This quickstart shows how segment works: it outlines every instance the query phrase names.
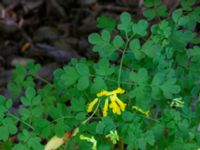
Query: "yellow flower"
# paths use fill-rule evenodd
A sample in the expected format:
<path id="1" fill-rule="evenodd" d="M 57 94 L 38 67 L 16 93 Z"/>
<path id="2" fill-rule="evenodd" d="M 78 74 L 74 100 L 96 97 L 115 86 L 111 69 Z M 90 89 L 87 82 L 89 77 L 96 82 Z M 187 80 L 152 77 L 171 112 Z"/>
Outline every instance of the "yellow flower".
<path id="1" fill-rule="evenodd" d="M 108 91 L 104 90 L 99 92 L 98 94 L 97 92 L 97 97 L 108 96 L 116 94 L 122 94 L 126 91 L 121 88 L 117 88 L 117 89 L 112 91 Z"/>
<path id="2" fill-rule="evenodd" d="M 108 95 L 109 91 L 102 90 L 104 91 L 99 91 L 101 92 L 97 93 L 97 97 L 100 97 Z"/>
<path id="3" fill-rule="evenodd" d="M 140 108 L 136 106 L 132 106 L 132 110 L 133 109 L 139 112 L 147 117 L 149 116 L 150 111 L 145 111 Z"/>
<path id="4" fill-rule="evenodd" d="M 106 99 L 103 110 L 103 116 L 107 116 L 108 112 L 108 101 L 110 100 Z"/>
<path id="5" fill-rule="evenodd" d="M 126 106 L 126 104 L 121 101 L 116 95 L 115 93 L 114 95 L 113 95 L 116 101 L 120 107 L 121 110 L 124 111 Z"/>
<path id="6" fill-rule="evenodd" d="M 96 98 L 91 102 L 89 103 L 87 108 L 87 112 L 92 112 L 92 110 L 95 104 L 98 102 L 98 98 Z"/>
<path id="7" fill-rule="evenodd" d="M 121 114 L 121 111 L 119 106 L 117 105 L 115 97 L 111 96 L 110 97 L 111 99 L 110 108 L 112 108 L 113 113 L 115 113 L 119 115 Z"/>
<path id="8" fill-rule="evenodd" d="M 126 91 L 125 90 L 121 88 L 118 88 L 114 90 L 113 91 L 109 91 L 103 90 L 98 93 L 97 92 L 97 96 L 98 98 L 95 98 L 92 102 L 91 101 L 88 105 L 87 111 L 90 112 L 91 112 L 94 106 L 97 102 L 100 99 L 97 99 L 101 97 L 105 96 L 107 97 L 104 104 L 103 111 L 103 116 L 107 116 L 108 112 L 108 104 L 110 108 L 111 108 L 113 113 L 120 115 L 122 113 L 120 112 L 125 110 L 126 104 L 120 100 L 117 96 L 117 94 L 122 94 Z M 110 105 L 109 103 L 110 100 Z"/>

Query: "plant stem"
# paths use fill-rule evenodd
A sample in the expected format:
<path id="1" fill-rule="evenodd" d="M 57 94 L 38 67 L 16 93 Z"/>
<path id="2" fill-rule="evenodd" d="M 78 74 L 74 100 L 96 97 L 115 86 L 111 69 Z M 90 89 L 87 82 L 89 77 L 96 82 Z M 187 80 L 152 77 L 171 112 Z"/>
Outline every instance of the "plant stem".
<path id="1" fill-rule="evenodd" d="M 97 111 L 100 104 L 100 100 L 98 100 L 98 103 L 95 109 L 91 115 L 85 120 L 80 124 L 86 124 L 94 115 Z"/>
<path id="2" fill-rule="evenodd" d="M 35 128 L 30 124 L 22 120 L 16 116 L 11 113 L 8 113 L 8 115 L 17 120 L 21 122 L 33 130 L 35 130 Z"/>
<path id="3" fill-rule="evenodd" d="M 124 56 L 129 44 L 129 42 L 131 38 L 129 39 L 126 33 L 126 38 L 127 40 L 125 46 L 124 50 L 123 48 L 122 57 L 121 58 L 119 71 L 118 76 L 118 87 L 120 87 L 121 78 L 122 68 L 124 57 Z"/>
<path id="4" fill-rule="evenodd" d="M 50 82 L 43 78 L 37 75 L 32 74 L 28 74 L 28 76 L 30 76 L 34 77 L 34 78 L 39 80 L 47 84 L 52 85 Z"/>
<path id="5" fill-rule="evenodd" d="M 124 143 L 120 140 L 118 144 L 119 148 L 119 150 L 124 150 Z"/>

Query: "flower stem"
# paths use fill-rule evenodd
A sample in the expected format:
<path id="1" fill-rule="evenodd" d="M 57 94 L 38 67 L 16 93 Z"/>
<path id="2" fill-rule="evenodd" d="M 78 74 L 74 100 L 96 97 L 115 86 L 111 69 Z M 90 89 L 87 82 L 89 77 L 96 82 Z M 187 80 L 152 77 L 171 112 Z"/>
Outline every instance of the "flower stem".
<path id="1" fill-rule="evenodd" d="M 99 99 L 96 107 L 92 114 L 85 120 L 80 124 L 86 124 L 94 115 L 97 111 L 100 104 L 100 100 Z"/>
<path id="2" fill-rule="evenodd" d="M 121 79 L 122 68 L 123 64 L 124 58 L 125 53 L 128 48 L 129 42 L 131 38 L 129 39 L 126 33 L 126 38 L 127 40 L 124 48 L 122 53 L 122 57 L 121 58 L 119 71 L 118 76 L 118 87 L 120 87 Z"/>

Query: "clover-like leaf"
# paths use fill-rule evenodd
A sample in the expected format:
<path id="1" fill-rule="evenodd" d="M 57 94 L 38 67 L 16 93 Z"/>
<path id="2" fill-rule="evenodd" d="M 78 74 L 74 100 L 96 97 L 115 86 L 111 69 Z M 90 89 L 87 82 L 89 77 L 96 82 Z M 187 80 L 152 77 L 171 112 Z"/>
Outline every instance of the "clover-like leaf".
<path id="1" fill-rule="evenodd" d="M 183 9 L 187 10 L 192 9 L 192 7 L 191 9 L 192 5 L 194 5 L 196 1 L 197 0 L 181 0 L 180 2 L 183 8 Z"/>
<path id="2" fill-rule="evenodd" d="M 110 131 L 115 129 L 116 128 L 114 123 L 112 119 L 113 118 L 107 117 L 102 118 L 102 121 L 98 124 L 96 128 L 96 132 L 99 134 L 106 134 Z"/>
<path id="3" fill-rule="evenodd" d="M 76 63 L 76 68 L 78 73 L 82 76 L 88 76 L 90 72 L 89 73 L 89 68 L 87 64 L 83 63 L 78 63 L 77 65 Z"/>
<path id="4" fill-rule="evenodd" d="M 131 30 L 132 23 L 132 19 L 131 15 L 127 12 L 123 12 L 120 16 L 120 25 L 119 23 L 118 28 L 119 30 L 124 32 L 128 34 Z"/>
<path id="5" fill-rule="evenodd" d="M 77 88 L 82 91 L 88 88 L 89 84 L 89 77 L 87 76 L 83 76 L 81 77 L 80 77 L 77 84 Z"/>
<path id="6" fill-rule="evenodd" d="M 90 89 L 91 93 L 96 93 L 101 91 L 102 89 L 106 90 L 107 88 L 107 86 L 105 80 L 101 77 L 96 77 L 91 85 Z"/>
<path id="7" fill-rule="evenodd" d="M 0 132 L 1 132 L 0 136 L 0 140 L 6 141 L 7 139 L 8 141 L 9 135 L 14 135 L 17 131 L 18 130 L 16 124 L 17 122 L 12 119 L 13 118 L 7 117 L 0 121 Z"/>
<path id="8" fill-rule="evenodd" d="M 104 16 L 103 15 L 97 18 L 97 27 L 103 29 L 107 29 L 105 30 L 111 31 L 115 28 L 116 24 L 116 22 L 113 18 Z"/>
<path id="9" fill-rule="evenodd" d="M 171 97 L 172 99 L 172 95 L 175 94 L 179 93 L 180 91 L 180 86 L 176 85 L 176 81 L 178 81 L 174 78 L 171 78 L 167 80 L 161 85 L 161 88 L 165 97 L 170 99 Z"/>
<path id="10" fill-rule="evenodd" d="M 150 8 L 145 10 L 143 13 L 144 16 L 150 20 L 154 19 L 156 16 L 162 16 L 163 17 L 167 15 L 167 7 L 166 6 L 161 4 L 161 5 L 154 7 L 150 7 Z"/>
<path id="11" fill-rule="evenodd" d="M 65 66 L 67 67 L 64 67 L 64 71 L 62 75 L 61 76 L 61 81 L 64 85 L 68 87 L 69 86 L 73 85 L 78 80 L 79 76 L 80 76 L 75 68 L 69 66 Z"/>
<path id="12" fill-rule="evenodd" d="M 156 99 L 160 99 L 161 97 L 161 93 L 162 95 L 161 91 L 162 92 L 160 88 L 160 86 L 163 82 L 165 78 L 165 75 L 162 73 L 158 73 L 153 77 L 152 84 L 152 94 L 151 92 L 152 97 Z"/>
<path id="13" fill-rule="evenodd" d="M 153 41 L 149 40 L 150 41 L 146 41 L 142 47 L 141 51 L 143 51 L 148 57 L 153 58 L 159 54 L 161 50 L 162 50 L 160 45 L 154 43 Z"/>
<path id="14" fill-rule="evenodd" d="M 103 76 L 110 75 L 114 73 L 114 69 L 111 65 L 110 67 L 109 60 L 104 58 L 105 59 L 101 59 L 98 63 L 99 64 L 94 65 L 94 68 L 97 74 Z"/>
<path id="15" fill-rule="evenodd" d="M 133 25 L 132 29 L 134 34 L 139 34 L 137 35 L 143 36 L 147 35 L 147 31 L 146 31 L 148 27 L 148 22 L 145 20 L 140 20 L 137 24 L 133 24 Z"/>
<path id="16" fill-rule="evenodd" d="M 111 37 L 110 32 L 106 30 L 104 30 L 100 33 L 102 34 L 100 35 L 96 33 L 91 34 L 88 38 L 89 42 L 94 45 L 93 47 L 93 51 L 97 52 L 99 53 L 101 57 L 108 57 L 112 55 L 112 54 L 118 49 L 114 47 L 113 44 L 110 43 Z"/>
<path id="17" fill-rule="evenodd" d="M 147 82 L 148 82 L 148 73 L 146 69 L 144 68 L 140 68 L 138 72 L 136 73 L 131 73 L 129 79 L 130 77 L 130 80 L 134 81 L 135 85 L 133 89 L 130 93 L 131 97 L 137 98 L 135 99 L 138 101 L 140 101 L 144 99 L 144 98 L 146 99 L 148 99 L 144 97 L 148 97 L 148 96 L 150 93 L 150 89 Z"/>
<path id="18" fill-rule="evenodd" d="M 123 47 L 125 43 L 121 36 L 118 35 L 114 37 L 116 38 L 113 39 L 113 43 L 114 47 L 118 49 Z"/>
<path id="19" fill-rule="evenodd" d="M 175 23 L 179 23 L 178 22 L 181 17 L 183 13 L 181 9 L 178 9 L 174 11 L 172 15 L 172 18 Z"/>
<path id="20" fill-rule="evenodd" d="M 140 41 L 137 39 L 132 39 L 129 45 L 129 46 L 131 50 L 134 54 L 135 58 L 138 60 L 140 60 L 145 57 L 143 51 L 142 53 L 141 48 Z"/>
<path id="21" fill-rule="evenodd" d="M 40 104 L 41 100 L 41 96 L 40 95 L 36 95 L 36 92 L 34 88 L 32 87 L 28 87 L 25 92 L 25 96 L 21 98 L 21 102 L 25 105 L 30 106 L 35 106 L 39 104 Z"/>

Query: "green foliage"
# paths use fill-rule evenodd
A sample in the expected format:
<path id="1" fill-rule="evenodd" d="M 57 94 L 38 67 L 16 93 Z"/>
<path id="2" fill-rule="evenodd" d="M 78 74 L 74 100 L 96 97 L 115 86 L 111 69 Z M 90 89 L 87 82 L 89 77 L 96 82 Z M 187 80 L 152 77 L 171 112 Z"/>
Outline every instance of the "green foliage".
<path id="1" fill-rule="evenodd" d="M 160 0 L 145 0 L 144 3 L 145 7 L 147 7 L 147 9 L 143 12 L 144 16 L 150 20 L 154 19 L 156 17 L 163 17 L 167 16 L 167 10 L 166 6 L 162 4 Z"/>
<path id="2" fill-rule="evenodd" d="M 73 150 L 77 148 L 82 149 L 91 149 L 106 150 L 123 148 L 128 150 L 137 149 L 146 150 L 175 149 L 192 150 L 200 148 L 200 130 L 199 126 L 200 120 L 200 105 L 199 101 L 200 85 L 200 50 L 197 29 L 197 25 L 200 21 L 200 7 L 195 6 L 195 0 L 190 1 L 184 0 L 180 1 L 182 8 L 176 9 L 166 19 L 167 11 L 166 6 L 159 0 L 146 0 L 144 15 L 149 21 L 142 19 L 137 22 L 129 12 L 123 12 L 119 17 L 119 21 L 108 17 L 102 16 L 97 19 L 97 26 L 101 29 L 100 33 L 92 33 L 88 39 L 92 46 L 92 50 L 99 54 L 99 59 L 94 61 L 82 58 L 78 59 L 72 59 L 70 63 L 62 68 L 56 69 L 53 74 L 53 79 L 50 83 L 37 75 L 41 65 L 30 63 L 25 66 L 17 66 L 13 72 L 8 86 L 11 96 L 7 98 L 0 96 L 0 146 L 2 149 L 25 150 L 40 150 L 44 149 L 46 143 L 54 136 L 62 137 L 67 134 L 74 134 L 60 148 L 60 150 L 65 149 Z M 119 110 L 114 109 L 113 101 L 117 101 L 115 107 L 121 109 L 118 115 Z M 172 105 L 178 99 L 181 105 Z M 89 109 L 90 104 L 94 104 L 91 112 Z M 80 139 L 80 135 L 84 135 L 85 141 Z M 108 101 L 108 110 L 106 110 L 106 102 Z M 114 133 L 116 137 L 115 142 L 113 142 Z M 103 93 L 100 97 L 98 92 Z M 121 87 L 125 92 L 120 91 Z"/>
<path id="3" fill-rule="evenodd" d="M 105 16 L 101 16 L 97 18 L 97 27 L 103 29 L 105 29 L 109 31 L 115 30 L 114 29 L 116 25 L 116 21 L 112 18 L 110 18 Z"/>

